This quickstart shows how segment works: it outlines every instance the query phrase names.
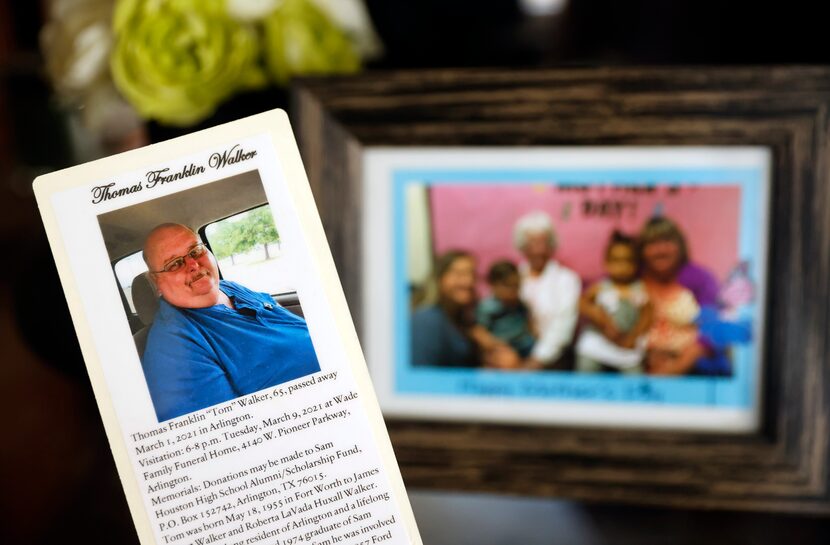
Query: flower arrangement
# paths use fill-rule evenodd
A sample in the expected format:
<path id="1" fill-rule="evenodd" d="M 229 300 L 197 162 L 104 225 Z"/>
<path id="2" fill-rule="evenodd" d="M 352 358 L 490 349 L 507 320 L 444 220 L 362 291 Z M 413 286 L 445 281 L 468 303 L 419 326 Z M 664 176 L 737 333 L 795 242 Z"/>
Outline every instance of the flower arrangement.
<path id="1" fill-rule="evenodd" d="M 178 127 L 191 126 L 209 117 L 219 105 L 237 93 L 277 85 L 284 85 L 295 75 L 352 73 L 360 69 L 362 61 L 378 53 L 380 47 L 361 0 L 53 0 L 49 5 L 49 18 L 40 38 L 48 72 L 59 98 L 82 109 L 83 122 L 95 133 L 120 132 L 147 119 Z"/>

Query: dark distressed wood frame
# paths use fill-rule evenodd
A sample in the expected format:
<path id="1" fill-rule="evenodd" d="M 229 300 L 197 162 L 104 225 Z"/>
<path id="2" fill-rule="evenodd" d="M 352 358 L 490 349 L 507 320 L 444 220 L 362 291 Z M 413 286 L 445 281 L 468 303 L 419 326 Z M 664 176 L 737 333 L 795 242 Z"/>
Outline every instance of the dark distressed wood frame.
<path id="1" fill-rule="evenodd" d="M 662 145 L 762 145 L 772 149 L 771 225 L 764 368 L 763 427 L 757 435 L 740 435 L 400 421 L 386 422 L 408 486 L 568 497 L 580 500 L 713 509 L 830 513 L 830 473 L 828 469 L 828 367 L 830 351 L 830 196 L 828 142 L 828 108 L 830 104 L 830 68 L 784 67 L 780 68 L 586 69 L 516 71 L 500 70 L 399 72 L 342 79 L 305 80 L 294 88 L 291 113 L 315 196 L 358 329 L 361 315 L 361 153 L 365 146 Z"/>

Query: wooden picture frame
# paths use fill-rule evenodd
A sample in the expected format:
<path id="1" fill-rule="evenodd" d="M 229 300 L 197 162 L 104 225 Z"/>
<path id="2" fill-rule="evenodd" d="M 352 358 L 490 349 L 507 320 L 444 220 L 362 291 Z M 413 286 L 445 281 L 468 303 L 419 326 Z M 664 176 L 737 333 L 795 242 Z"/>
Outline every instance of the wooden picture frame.
<path id="1" fill-rule="evenodd" d="M 583 69 L 518 71 L 498 70 L 447 70 L 391 73 L 344 79 L 305 80 L 294 88 L 292 114 L 312 188 L 358 329 L 362 330 L 362 153 L 371 146 L 754 146 L 769 148 L 773 158 L 769 217 L 770 229 L 763 368 L 762 427 L 750 435 L 386 420 L 404 477 L 408 486 L 567 497 L 578 500 L 699 508 L 814 513 L 830 513 L 830 472 L 828 466 L 828 391 L 830 272 L 830 188 L 828 181 L 828 108 L 830 104 L 830 69 L 814 67 L 781 68 Z"/>

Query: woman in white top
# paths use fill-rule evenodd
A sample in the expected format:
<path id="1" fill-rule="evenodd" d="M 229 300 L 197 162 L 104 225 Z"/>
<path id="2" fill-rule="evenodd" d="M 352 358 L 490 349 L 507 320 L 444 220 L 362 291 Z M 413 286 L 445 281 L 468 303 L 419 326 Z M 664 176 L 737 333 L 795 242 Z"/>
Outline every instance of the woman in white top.
<path id="1" fill-rule="evenodd" d="M 550 218 L 546 212 L 536 211 L 521 217 L 516 223 L 514 229 L 514 244 L 527 260 L 519 266 L 521 277 L 521 298 L 531 311 L 540 336 L 524 366 L 528 368 L 554 367 L 572 341 L 578 318 L 581 283 L 579 276 L 553 259 L 557 245 L 556 235 Z"/>

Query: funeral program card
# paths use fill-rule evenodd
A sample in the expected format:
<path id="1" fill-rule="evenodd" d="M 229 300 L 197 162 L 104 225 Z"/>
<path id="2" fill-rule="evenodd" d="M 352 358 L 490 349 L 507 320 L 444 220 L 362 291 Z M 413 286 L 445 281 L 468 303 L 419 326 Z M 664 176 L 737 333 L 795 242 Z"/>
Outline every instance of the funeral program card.
<path id="1" fill-rule="evenodd" d="M 111 446 L 142 544 L 390 545 L 421 543 L 286 114 L 276 110 L 162 143 L 39 177 L 35 182 L 36 195 Z"/>

